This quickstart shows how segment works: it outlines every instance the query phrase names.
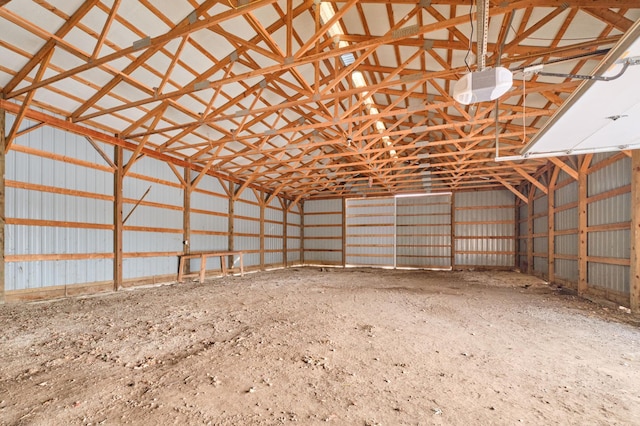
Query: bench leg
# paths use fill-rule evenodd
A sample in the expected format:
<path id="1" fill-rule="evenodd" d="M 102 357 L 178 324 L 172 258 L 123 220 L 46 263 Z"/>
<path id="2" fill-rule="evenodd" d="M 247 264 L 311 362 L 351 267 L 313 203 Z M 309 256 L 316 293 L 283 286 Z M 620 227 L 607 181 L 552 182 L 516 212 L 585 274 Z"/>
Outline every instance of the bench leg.
<path id="1" fill-rule="evenodd" d="M 221 254 L 220 259 L 222 275 L 225 276 L 227 275 L 226 258 L 226 256 L 222 255 Z"/>
<path id="2" fill-rule="evenodd" d="M 185 258 L 181 257 L 180 256 L 179 264 L 179 268 L 177 280 L 180 284 L 181 283 L 183 282 L 183 275 Z"/>
<path id="3" fill-rule="evenodd" d="M 206 262 L 206 258 L 205 256 L 201 256 L 200 275 L 199 277 L 200 283 L 203 283 L 205 278 Z"/>

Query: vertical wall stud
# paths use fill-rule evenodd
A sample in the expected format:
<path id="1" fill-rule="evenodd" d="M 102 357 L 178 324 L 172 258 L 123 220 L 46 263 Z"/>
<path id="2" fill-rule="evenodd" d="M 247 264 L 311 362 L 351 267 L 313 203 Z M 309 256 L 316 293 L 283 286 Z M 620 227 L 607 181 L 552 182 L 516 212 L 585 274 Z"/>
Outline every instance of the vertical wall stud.
<path id="1" fill-rule="evenodd" d="M 184 181 L 185 185 L 183 189 L 183 252 L 185 255 L 190 253 L 191 241 L 191 196 L 192 190 L 191 171 L 190 167 L 184 167 Z M 184 261 L 184 274 L 189 274 L 191 271 L 191 260 Z"/>
<path id="2" fill-rule="evenodd" d="M 282 247 L 283 257 L 283 265 L 286 269 L 288 266 L 288 213 L 289 201 L 281 198 L 280 200 L 283 212 L 283 221 L 282 219 L 283 233 Z"/>
<path id="3" fill-rule="evenodd" d="M 230 195 L 228 201 L 228 251 L 235 251 L 234 236 L 234 227 L 235 205 L 235 185 L 233 182 L 229 182 L 229 193 Z M 229 269 L 233 269 L 233 256 L 228 256 L 228 265 Z"/>
<path id="4" fill-rule="evenodd" d="M 591 155 L 585 155 L 579 168 L 578 183 L 578 235 L 579 239 L 578 246 L 578 264 L 579 272 L 578 287 L 577 291 L 580 296 L 587 291 L 588 283 L 588 264 L 587 260 L 588 252 L 587 245 L 588 241 L 587 201 L 588 192 L 587 187 L 587 172 L 591 159 Z"/>
<path id="5" fill-rule="evenodd" d="M 532 185 L 529 185 L 527 209 L 527 274 L 534 274 L 534 261 L 533 250 L 534 246 L 533 241 L 533 225 L 534 203 L 535 191 L 536 187 Z"/>
<path id="6" fill-rule="evenodd" d="M 631 187 L 631 227 L 630 238 L 631 242 L 630 259 L 630 307 L 634 313 L 640 313 L 640 150 L 632 150 Z"/>
<path id="7" fill-rule="evenodd" d="M 5 136 L 6 135 L 5 126 L 6 114 L 4 109 L 0 109 L 0 304 L 4 304 L 5 300 L 5 200 L 6 196 L 5 185 L 5 147 L 6 143 Z"/>
<path id="8" fill-rule="evenodd" d="M 303 266 L 305 264 L 304 247 L 304 203 L 300 200 L 299 204 L 300 226 L 300 262 Z"/>
<path id="9" fill-rule="evenodd" d="M 124 162 L 124 149 L 120 146 L 115 146 L 115 162 L 116 168 L 114 171 L 114 259 L 113 265 L 114 269 L 113 275 L 114 281 L 114 290 L 117 291 L 121 288 L 123 280 L 123 204 L 122 200 L 123 196 Z"/>
<path id="10" fill-rule="evenodd" d="M 455 244 L 456 234 L 455 229 L 456 225 L 455 220 L 455 197 L 456 193 L 455 192 L 451 194 L 450 211 L 450 257 L 451 269 L 454 270 L 456 266 L 455 261 Z"/>
<path id="11" fill-rule="evenodd" d="M 347 213 L 346 215 L 347 209 L 347 202 L 346 198 L 342 198 L 342 222 L 341 226 L 342 242 L 342 257 L 341 261 L 342 267 L 346 267 L 346 259 L 347 255 L 346 253 L 347 243 L 346 245 L 347 237 L 347 228 L 346 223 Z"/>
<path id="12" fill-rule="evenodd" d="M 260 225 L 259 223 L 260 233 L 259 239 L 260 249 L 260 270 L 265 270 L 265 218 L 266 200 L 266 196 L 263 192 L 259 192 L 260 219 Z"/>
<path id="13" fill-rule="evenodd" d="M 548 200 L 548 275 L 548 282 L 553 283 L 555 280 L 555 192 L 556 184 L 560 169 L 557 167 L 553 167 L 553 171 L 549 182 L 547 198 Z"/>

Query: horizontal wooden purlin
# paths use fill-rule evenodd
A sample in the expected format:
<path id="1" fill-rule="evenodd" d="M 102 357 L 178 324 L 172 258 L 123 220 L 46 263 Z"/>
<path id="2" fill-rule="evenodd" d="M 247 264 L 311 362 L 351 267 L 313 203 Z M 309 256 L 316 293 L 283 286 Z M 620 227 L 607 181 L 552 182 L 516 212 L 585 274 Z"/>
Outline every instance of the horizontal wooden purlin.
<path id="1" fill-rule="evenodd" d="M 10 180 L 5 180 L 5 186 L 7 187 L 41 192 L 58 194 L 92 199 L 96 199 L 108 201 L 113 201 L 114 197 L 111 195 L 107 195 L 63 188 L 29 183 Z"/>
<path id="2" fill-rule="evenodd" d="M 36 219 L 18 218 L 6 218 L 5 224 L 10 225 L 31 226 L 48 227 L 61 227 L 79 229 L 92 229 L 113 230 L 115 225 L 109 224 L 90 223 L 82 222 L 61 221 L 53 220 Z"/>
<path id="3" fill-rule="evenodd" d="M 161 233 L 174 233 L 179 234 L 183 233 L 183 229 L 172 228 L 154 227 L 136 226 L 128 225 L 123 227 L 123 231 L 134 232 L 138 232 Z"/>
<path id="4" fill-rule="evenodd" d="M 59 254 L 21 254 L 23 255 L 13 254 L 5 255 L 5 262 L 30 262 L 53 261 L 64 261 L 83 260 L 106 259 L 112 259 L 114 255 L 111 253 L 69 253 L 63 254 L 57 253 Z"/>
<path id="5" fill-rule="evenodd" d="M 113 169 L 109 166 L 102 165 L 81 160 L 68 156 L 61 155 L 46 151 L 44 151 L 29 147 L 20 144 L 17 138 L 16 143 L 12 144 L 11 151 L 20 152 L 39 157 L 46 158 L 70 164 L 72 164 L 88 168 L 94 170 L 99 170 L 105 172 L 112 173 Z M 44 123 L 40 124 L 44 126 Z"/>
<path id="6" fill-rule="evenodd" d="M 168 251 L 170 252 L 123 252 L 123 258 L 143 258 L 164 257 L 176 257 L 182 255 L 183 251 L 177 252 Z"/>
<path id="7" fill-rule="evenodd" d="M 89 137 L 116 146 L 121 146 L 133 152 L 138 145 L 107 134 L 73 123 L 63 120 L 41 112 L 27 109 L 25 116 L 30 119 L 45 123 L 50 126 L 76 134 Z M 199 172 L 203 169 L 201 166 L 145 148 L 141 151 L 146 156 L 170 163 L 182 167 L 186 167 Z M 0 108 L 14 114 L 19 112 L 20 106 L 12 102 L 0 98 Z M 206 173 L 213 177 L 218 177 L 227 181 L 235 183 L 243 183 L 243 180 L 239 179 L 227 174 L 210 170 Z M 250 183 L 249 187 L 268 192 L 269 190 Z M 286 194 L 282 194 L 283 197 L 290 199 Z"/>

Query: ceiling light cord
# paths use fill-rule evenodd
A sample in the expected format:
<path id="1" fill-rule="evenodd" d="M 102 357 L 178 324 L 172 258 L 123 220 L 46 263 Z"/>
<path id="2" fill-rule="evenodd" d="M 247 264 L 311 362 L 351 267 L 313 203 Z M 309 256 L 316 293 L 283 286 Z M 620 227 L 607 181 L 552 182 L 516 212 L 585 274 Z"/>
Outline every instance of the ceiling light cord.
<path id="1" fill-rule="evenodd" d="M 469 36 L 469 43 L 467 52 L 464 59 L 464 62 L 469 72 L 471 72 L 471 69 L 468 62 L 468 59 L 471 53 L 472 49 L 472 42 L 474 29 L 473 20 L 473 13 L 474 0 L 471 0 L 469 8 L 469 18 L 471 29 Z"/>

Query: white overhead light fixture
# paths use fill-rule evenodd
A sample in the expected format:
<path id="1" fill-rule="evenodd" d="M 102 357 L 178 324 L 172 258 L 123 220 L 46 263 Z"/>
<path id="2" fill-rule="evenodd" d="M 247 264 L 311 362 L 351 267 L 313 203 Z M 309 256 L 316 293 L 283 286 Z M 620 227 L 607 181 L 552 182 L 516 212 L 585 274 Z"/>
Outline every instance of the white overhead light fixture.
<path id="1" fill-rule="evenodd" d="M 490 68 L 485 69 L 488 36 L 489 6 L 489 0 L 478 1 L 477 22 L 478 31 L 477 36 L 478 70 L 467 74 L 455 83 L 453 89 L 453 96 L 455 100 L 462 104 L 467 105 L 474 103 L 490 101 L 496 100 L 507 92 L 513 86 L 513 76 L 510 70 L 503 67 Z"/>

